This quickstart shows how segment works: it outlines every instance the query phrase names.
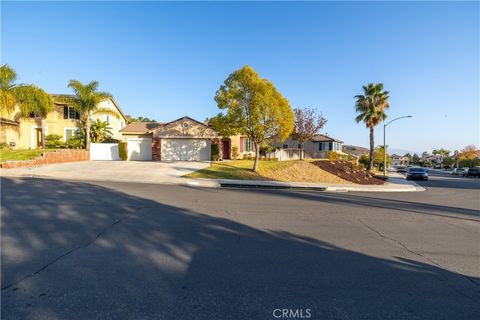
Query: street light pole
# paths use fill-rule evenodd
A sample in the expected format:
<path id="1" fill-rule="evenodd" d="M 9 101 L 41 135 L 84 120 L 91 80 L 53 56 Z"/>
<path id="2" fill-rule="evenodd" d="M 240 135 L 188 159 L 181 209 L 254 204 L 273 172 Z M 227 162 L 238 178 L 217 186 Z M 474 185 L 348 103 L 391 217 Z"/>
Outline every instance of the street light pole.
<path id="1" fill-rule="evenodd" d="M 383 125 L 383 142 L 384 152 L 383 171 L 383 176 L 386 177 L 386 170 L 387 165 L 386 156 L 387 155 L 386 148 L 386 126 L 387 126 L 391 123 L 397 120 L 405 118 L 410 118 L 413 116 L 409 115 L 408 116 L 404 116 L 396 118 Z"/>

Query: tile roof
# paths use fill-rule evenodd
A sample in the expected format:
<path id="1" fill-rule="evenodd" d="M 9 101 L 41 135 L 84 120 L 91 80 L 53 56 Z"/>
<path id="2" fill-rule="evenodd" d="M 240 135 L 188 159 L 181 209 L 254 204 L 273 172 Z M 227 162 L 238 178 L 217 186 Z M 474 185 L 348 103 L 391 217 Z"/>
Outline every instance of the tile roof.
<path id="1" fill-rule="evenodd" d="M 151 130 L 152 130 L 163 125 L 163 123 L 153 122 L 132 122 L 120 130 L 120 132 L 129 133 L 127 132 L 143 133 L 147 133 Z"/>
<path id="2" fill-rule="evenodd" d="M 326 135 L 315 135 L 311 140 L 315 142 L 329 141 L 333 141 L 343 143 L 343 141 L 330 137 Z"/>

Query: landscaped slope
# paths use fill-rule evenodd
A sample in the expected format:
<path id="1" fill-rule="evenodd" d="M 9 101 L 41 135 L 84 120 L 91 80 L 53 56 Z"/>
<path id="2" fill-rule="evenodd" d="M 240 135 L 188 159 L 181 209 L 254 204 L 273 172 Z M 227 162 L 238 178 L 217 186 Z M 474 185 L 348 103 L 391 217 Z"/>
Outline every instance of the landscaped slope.
<path id="1" fill-rule="evenodd" d="M 259 170 L 258 174 L 250 170 L 253 166 L 253 161 L 249 160 L 234 160 L 236 161 L 215 162 L 209 167 L 186 175 L 186 177 L 195 178 L 226 179 L 253 180 L 271 180 L 276 181 L 299 182 L 326 183 L 343 184 L 349 182 L 321 169 L 308 161 L 260 161 Z"/>
<path id="2" fill-rule="evenodd" d="M 376 185 L 380 185 L 384 184 L 384 181 L 369 174 L 366 170 L 359 166 L 351 163 L 347 161 L 334 161 L 321 160 L 317 161 L 313 161 L 312 164 L 336 176 L 344 179 L 352 183 L 367 185 L 371 184 Z"/>

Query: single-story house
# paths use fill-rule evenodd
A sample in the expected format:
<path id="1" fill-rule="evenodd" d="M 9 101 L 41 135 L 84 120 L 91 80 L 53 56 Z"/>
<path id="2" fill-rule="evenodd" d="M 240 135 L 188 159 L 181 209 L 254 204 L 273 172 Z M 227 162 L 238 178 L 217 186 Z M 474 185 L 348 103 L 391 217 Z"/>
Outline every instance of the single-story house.
<path id="1" fill-rule="evenodd" d="M 302 144 L 297 140 L 290 137 L 282 143 L 275 143 L 274 146 L 278 148 L 289 149 L 303 149 L 306 157 L 313 158 L 327 158 L 329 151 L 334 151 L 339 153 L 343 153 L 342 149 L 343 141 L 331 137 L 326 135 L 322 135 L 318 134 L 320 135 L 316 135 L 311 139 Z"/>
<path id="2" fill-rule="evenodd" d="M 216 131 L 206 124 L 186 116 L 166 123 L 140 122 L 135 122 L 129 124 L 120 130 L 122 136 L 122 140 L 127 142 L 128 160 L 179 161 L 207 161 L 211 160 L 211 144 L 219 138 Z"/>

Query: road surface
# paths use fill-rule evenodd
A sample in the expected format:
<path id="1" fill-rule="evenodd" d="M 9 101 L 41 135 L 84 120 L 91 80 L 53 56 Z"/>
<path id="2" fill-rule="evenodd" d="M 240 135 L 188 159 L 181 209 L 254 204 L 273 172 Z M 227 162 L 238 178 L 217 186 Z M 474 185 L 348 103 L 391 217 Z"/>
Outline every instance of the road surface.
<path id="1" fill-rule="evenodd" d="M 428 191 L 411 193 L 337 193 L 273 190 L 206 189 L 176 186 L 124 183 L 91 183 L 55 180 L 2 178 L 1 248 L 2 268 L 1 319 L 290 319 L 294 318 L 327 319 L 478 319 L 480 315 L 480 179 L 455 177 L 432 173 L 429 182 L 420 182 Z"/>

